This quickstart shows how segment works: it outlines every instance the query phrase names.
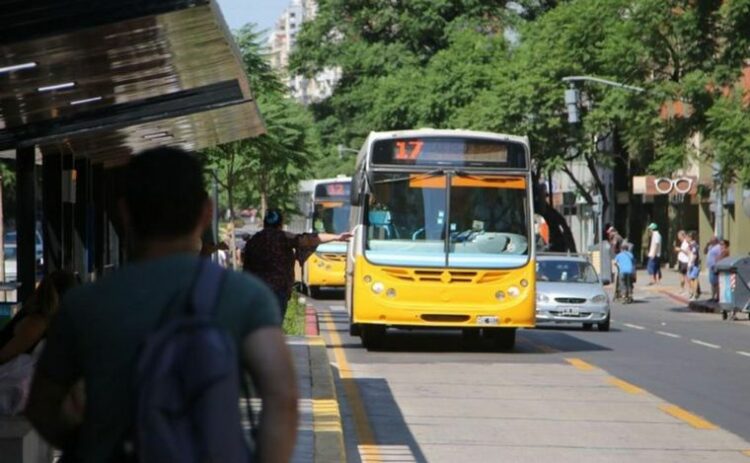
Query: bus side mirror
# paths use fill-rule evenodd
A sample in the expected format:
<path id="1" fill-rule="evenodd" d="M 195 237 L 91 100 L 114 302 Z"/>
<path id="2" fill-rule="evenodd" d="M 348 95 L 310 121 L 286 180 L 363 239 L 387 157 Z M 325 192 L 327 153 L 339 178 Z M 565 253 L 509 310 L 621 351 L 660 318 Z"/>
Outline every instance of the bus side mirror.
<path id="1" fill-rule="evenodd" d="M 360 172 L 352 176 L 350 191 L 350 204 L 353 206 L 359 206 L 361 202 L 361 188 L 362 178 Z"/>

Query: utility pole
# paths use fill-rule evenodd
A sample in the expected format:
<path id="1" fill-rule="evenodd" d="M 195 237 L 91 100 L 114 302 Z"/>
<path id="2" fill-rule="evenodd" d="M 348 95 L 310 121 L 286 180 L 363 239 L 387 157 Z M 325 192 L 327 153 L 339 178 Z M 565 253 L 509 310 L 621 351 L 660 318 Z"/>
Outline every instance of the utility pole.
<path id="1" fill-rule="evenodd" d="M 713 169 L 713 176 L 715 188 L 715 209 L 714 214 L 715 222 L 714 233 L 717 238 L 722 239 L 724 238 L 723 228 L 724 223 L 723 205 L 724 201 L 723 194 L 723 185 L 721 177 L 721 167 L 718 162 L 714 161 L 712 165 Z"/>
<path id="2" fill-rule="evenodd" d="M 360 152 L 358 150 L 346 147 L 342 144 L 338 144 L 337 147 L 338 154 L 340 159 L 343 159 L 345 151 L 346 152 L 351 152 L 356 153 Z"/>

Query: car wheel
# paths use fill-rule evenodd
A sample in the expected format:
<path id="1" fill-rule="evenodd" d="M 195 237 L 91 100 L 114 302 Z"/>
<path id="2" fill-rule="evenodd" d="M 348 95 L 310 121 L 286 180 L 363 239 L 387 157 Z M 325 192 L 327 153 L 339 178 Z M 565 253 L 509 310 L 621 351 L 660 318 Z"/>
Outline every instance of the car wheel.
<path id="1" fill-rule="evenodd" d="M 360 325 L 360 334 L 363 347 L 369 351 L 378 350 L 382 348 L 384 344 L 386 335 L 386 327 L 382 325 L 371 325 Z"/>
<path id="2" fill-rule="evenodd" d="M 591 330 L 593 326 L 593 323 L 583 323 L 583 329 L 586 330 Z"/>
<path id="3" fill-rule="evenodd" d="M 596 324 L 599 331 L 605 332 L 610 330 L 610 318 L 608 315 L 607 319 L 602 322 Z"/>

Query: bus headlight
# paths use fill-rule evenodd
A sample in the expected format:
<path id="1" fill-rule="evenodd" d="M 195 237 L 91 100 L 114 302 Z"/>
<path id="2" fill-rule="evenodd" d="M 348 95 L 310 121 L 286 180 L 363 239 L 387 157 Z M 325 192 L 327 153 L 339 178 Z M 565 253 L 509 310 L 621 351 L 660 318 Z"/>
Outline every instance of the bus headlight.
<path id="1" fill-rule="evenodd" d="M 386 292 L 386 296 L 392 298 L 396 296 L 396 290 L 392 288 L 389 288 Z"/>
<path id="2" fill-rule="evenodd" d="M 505 293 L 502 291 L 497 291 L 495 294 L 496 299 L 499 301 L 503 301 L 505 298 Z"/>
<path id="3" fill-rule="evenodd" d="M 528 281 L 526 279 L 522 279 L 520 282 L 520 286 L 525 288 L 526 287 L 528 286 Z"/>
<path id="4" fill-rule="evenodd" d="M 514 298 L 519 296 L 520 294 L 520 290 L 519 288 L 515 286 L 512 286 L 507 289 L 507 292 L 509 296 Z"/>
<path id="5" fill-rule="evenodd" d="M 363 278 L 363 280 L 364 282 L 370 284 L 368 283 L 372 282 L 372 277 L 369 275 L 365 275 Z"/>
<path id="6" fill-rule="evenodd" d="M 319 261 L 318 260 L 317 265 L 319 268 L 323 268 L 325 265 L 326 264 L 322 261 Z"/>
<path id="7" fill-rule="evenodd" d="M 546 303 L 550 301 L 550 298 L 545 294 L 541 293 L 537 293 L 536 297 L 536 301 L 539 303 Z"/>
<path id="8" fill-rule="evenodd" d="M 375 282 L 371 287 L 372 291 L 376 294 L 378 294 L 382 293 L 385 288 L 382 282 Z"/>

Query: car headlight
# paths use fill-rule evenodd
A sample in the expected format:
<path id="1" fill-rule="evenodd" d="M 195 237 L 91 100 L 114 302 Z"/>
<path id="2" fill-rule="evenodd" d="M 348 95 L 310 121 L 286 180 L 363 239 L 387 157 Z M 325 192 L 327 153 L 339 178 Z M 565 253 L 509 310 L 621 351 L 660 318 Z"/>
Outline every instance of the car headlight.
<path id="1" fill-rule="evenodd" d="M 591 302 L 596 303 L 603 303 L 608 302 L 608 298 L 606 295 L 602 294 L 594 296 L 591 300 Z"/>
<path id="2" fill-rule="evenodd" d="M 545 294 L 541 293 L 537 293 L 536 298 L 537 302 L 542 303 L 546 303 L 550 301 L 550 298 Z"/>

